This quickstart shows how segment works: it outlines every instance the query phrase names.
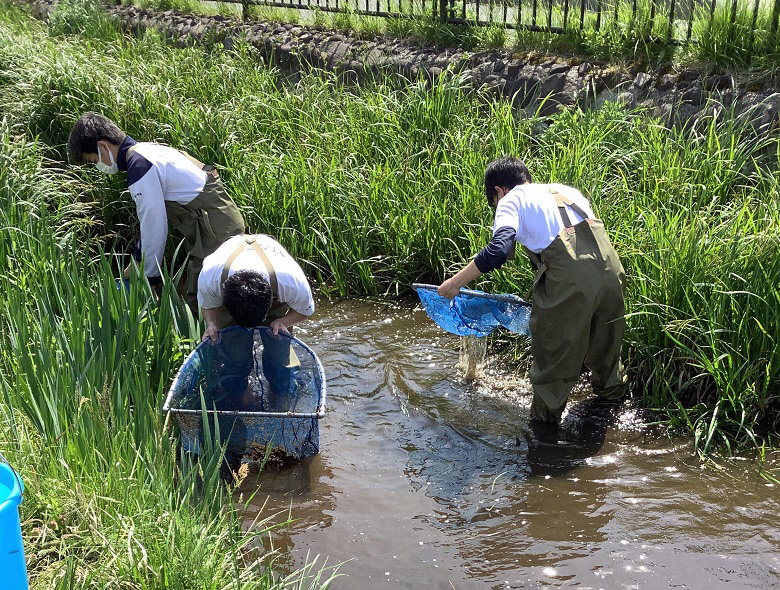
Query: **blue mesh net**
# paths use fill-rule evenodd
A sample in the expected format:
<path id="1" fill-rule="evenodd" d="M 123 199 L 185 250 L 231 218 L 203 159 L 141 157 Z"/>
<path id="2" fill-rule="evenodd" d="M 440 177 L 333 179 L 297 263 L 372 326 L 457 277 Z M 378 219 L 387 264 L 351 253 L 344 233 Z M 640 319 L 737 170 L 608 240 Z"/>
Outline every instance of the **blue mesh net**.
<path id="1" fill-rule="evenodd" d="M 221 331 L 219 343 L 201 343 L 184 362 L 171 387 L 163 410 L 174 416 L 179 424 L 183 449 L 197 453 L 201 451 L 204 440 L 204 428 L 212 425 L 229 453 L 261 459 L 267 449 L 276 459 L 293 458 L 298 459 L 315 454 L 319 451 L 318 419 L 324 415 L 326 387 L 323 369 L 317 357 L 303 342 L 285 334 L 274 336 L 268 328 L 248 329 L 234 326 Z M 203 419 L 204 407 L 209 420 Z"/>
<path id="2" fill-rule="evenodd" d="M 414 284 L 415 288 L 428 315 L 442 328 L 450 333 L 462 336 L 486 336 L 500 326 L 515 333 L 530 336 L 529 324 L 531 308 L 529 303 L 517 296 L 504 294 L 494 295 L 482 292 L 462 289 L 459 295 L 451 300 L 439 296 L 434 285 Z"/>

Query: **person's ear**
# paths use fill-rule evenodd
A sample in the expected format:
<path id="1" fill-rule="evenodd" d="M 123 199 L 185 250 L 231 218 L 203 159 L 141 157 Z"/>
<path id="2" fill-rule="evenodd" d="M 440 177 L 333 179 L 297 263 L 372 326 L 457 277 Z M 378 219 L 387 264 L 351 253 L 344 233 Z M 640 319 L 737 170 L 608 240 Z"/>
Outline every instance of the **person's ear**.
<path id="1" fill-rule="evenodd" d="M 101 156 L 107 157 L 107 153 L 110 149 L 108 144 L 105 140 L 101 140 L 96 142 L 96 152 L 98 156 L 98 161 L 102 161 Z M 110 164 L 110 162 L 104 162 L 106 165 Z"/>

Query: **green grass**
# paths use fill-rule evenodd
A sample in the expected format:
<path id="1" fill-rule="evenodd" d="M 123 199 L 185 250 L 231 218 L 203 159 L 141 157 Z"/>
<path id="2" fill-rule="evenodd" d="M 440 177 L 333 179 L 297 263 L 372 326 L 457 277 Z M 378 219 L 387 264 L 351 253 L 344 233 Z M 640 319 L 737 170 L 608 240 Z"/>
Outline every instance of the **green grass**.
<path id="1" fill-rule="evenodd" d="M 462 265 L 489 237 L 490 214 L 482 194 L 482 176 L 487 160 L 509 153 L 525 158 L 537 180 L 567 182 L 587 192 L 605 222 L 627 270 L 629 322 L 625 353 L 636 398 L 667 413 L 674 424 L 692 431 L 700 450 L 760 445 L 759 437 L 778 433 L 780 362 L 776 338 L 780 309 L 778 178 L 778 135 L 756 135 L 750 122 L 756 111 L 735 115 L 729 107 L 687 129 L 667 129 L 647 115 L 611 105 L 592 112 L 567 111 L 548 120 L 546 130 L 532 117 L 518 119 L 509 102 L 468 95 L 455 80 L 422 81 L 381 78 L 359 86 L 339 86 L 332 75 L 316 71 L 295 84 L 287 84 L 282 73 L 260 64 L 249 46 L 228 53 L 217 47 L 173 50 L 152 32 L 139 39 L 119 38 L 47 37 L 41 25 L 6 11 L 0 37 L 0 102 L 15 133 L 50 145 L 49 157 L 61 160 L 69 127 L 84 110 L 97 110 L 114 119 L 134 137 L 177 145 L 216 165 L 253 229 L 278 236 L 324 293 L 345 296 L 406 296 L 413 281 L 437 282 Z M 132 209 L 121 191 L 121 182 L 84 169 L 74 193 L 99 201 L 94 214 L 102 234 L 130 242 Z M 526 294 L 532 273 L 521 260 L 482 280 L 482 288 Z"/>
<path id="2" fill-rule="evenodd" d="M 0 448 L 25 480 L 25 495 L 20 509 L 32 589 L 254 589 L 326 587 L 329 571 L 312 564 L 284 579 L 270 572 L 276 556 L 258 551 L 271 526 L 261 520 L 248 534 L 242 530 L 242 506 L 233 505 L 229 487 L 219 474 L 224 470 L 221 450 L 212 440 L 199 463 L 177 451 L 177 437 L 159 411 L 171 377 L 197 339 L 200 330 L 168 280 L 156 304 L 147 283 L 136 280 L 128 293 L 116 288 L 103 207 L 93 201 L 96 194 L 77 172 L 49 159 L 50 149 L 19 126 L 7 107 L 8 91 L 20 83 L 18 64 L 6 45 L 9 24 L 23 36 L 47 33 L 38 25 L 14 18 L 2 8 L 3 66 L 0 87 L 4 114 L 0 122 L 0 278 L 5 286 L 0 303 L 0 329 L 4 335 L 0 361 Z"/>

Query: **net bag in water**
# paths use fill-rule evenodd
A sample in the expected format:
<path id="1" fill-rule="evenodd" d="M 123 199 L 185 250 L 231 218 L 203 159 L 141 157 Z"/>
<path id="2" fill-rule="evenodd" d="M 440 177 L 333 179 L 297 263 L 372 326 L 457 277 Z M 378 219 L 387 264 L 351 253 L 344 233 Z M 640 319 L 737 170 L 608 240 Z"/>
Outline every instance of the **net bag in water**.
<path id="1" fill-rule="evenodd" d="M 451 300 L 438 295 L 436 286 L 416 283 L 412 287 L 417 291 L 424 308 L 430 318 L 446 331 L 461 336 L 486 336 L 500 326 L 512 332 L 530 336 L 529 322 L 530 320 L 531 304 L 518 296 L 506 294 L 491 294 L 480 291 L 461 289 L 459 294 Z"/>
<path id="2" fill-rule="evenodd" d="M 279 459 L 299 459 L 316 454 L 319 450 L 318 420 L 325 415 L 326 383 L 323 368 L 314 352 L 300 340 L 282 333 L 275 336 L 269 328 L 260 327 L 252 329 L 235 326 L 221 330 L 219 343 L 203 342 L 186 359 L 175 378 L 162 410 L 176 418 L 180 429 L 182 449 L 200 454 L 204 441 L 204 428 L 218 429 L 220 441 L 228 453 L 260 459 L 266 450 Z"/>

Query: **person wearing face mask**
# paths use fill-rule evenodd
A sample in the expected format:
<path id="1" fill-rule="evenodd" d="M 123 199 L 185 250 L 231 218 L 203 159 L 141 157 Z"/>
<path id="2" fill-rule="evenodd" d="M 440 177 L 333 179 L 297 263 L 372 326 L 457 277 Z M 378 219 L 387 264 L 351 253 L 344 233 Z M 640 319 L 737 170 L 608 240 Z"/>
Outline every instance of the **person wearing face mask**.
<path id="1" fill-rule="evenodd" d="M 152 286 L 159 284 L 169 224 L 183 236 L 189 257 L 185 299 L 194 309 L 197 304 L 197 278 L 205 258 L 231 237 L 244 233 L 246 229 L 244 220 L 236 204 L 227 194 L 213 166 L 205 165 L 185 152 L 168 146 L 149 142 L 139 142 L 127 135 L 111 120 L 97 113 L 87 112 L 78 119 L 70 132 L 68 147 L 72 160 L 77 164 L 94 163 L 98 170 L 107 174 L 126 173 L 128 189 L 135 203 L 140 225 L 141 238 L 135 255 L 138 261 L 145 254 L 144 272 Z M 125 280 L 130 276 L 131 264 L 124 271 Z"/>

